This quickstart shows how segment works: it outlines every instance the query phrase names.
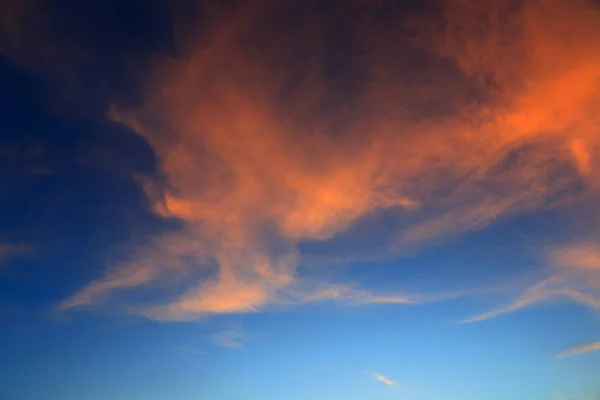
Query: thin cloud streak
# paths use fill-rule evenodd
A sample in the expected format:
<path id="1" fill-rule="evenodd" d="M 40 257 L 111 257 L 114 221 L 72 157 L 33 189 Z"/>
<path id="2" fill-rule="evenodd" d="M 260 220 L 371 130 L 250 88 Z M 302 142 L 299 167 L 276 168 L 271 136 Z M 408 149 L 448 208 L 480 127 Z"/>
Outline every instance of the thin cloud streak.
<path id="1" fill-rule="evenodd" d="M 205 354 L 204 351 L 191 347 L 187 347 L 183 346 L 184 347 L 178 347 L 178 350 L 185 353 L 196 356 L 201 356 Z"/>
<path id="2" fill-rule="evenodd" d="M 211 337 L 214 343 L 219 346 L 235 349 L 243 347 L 245 344 L 246 339 L 246 335 L 244 331 L 239 327 L 235 327 L 213 334 Z"/>
<path id="3" fill-rule="evenodd" d="M 548 252 L 546 260 L 554 274 L 548 278 L 528 288 L 510 304 L 461 321 L 465 323 L 479 322 L 505 314 L 514 312 L 543 303 L 558 302 L 573 302 L 595 310 L 600 310 L 600 246 L 596 242 L 585 240 L 555 247 Z"/>
<path id="4" fill-rule="evenodd" d="M 600 340 L 599 342 L 595 342 L 588 344 L 574 347 L 568 350 L 563 353 L 558 354 L 554 357 L 559 358 L 564 358 L 579 355 L 586 353 L 600 351 Z"/>
<path id="5" fill-rule="evenodd" d="M 562 276 L 554 276 L 528 288 L 510 304 L 475 316 L 464 319 L 458 322 L 467 323 L 482 322 L 502 315 L 515 312 L 544 303 L 571 302 L 584 305 L 593 309 L 600 310 L 600 297 L 595 291 L 599 288 L 594 286 L 588 288 L 590 293 L 576 287 L 584 287 L 587 285 L 570 281 L 568 277 Z"/>
<path id="6" fill-rule="evenodd" d="M 33 251 L 33 247 L 28 245 L 9 243 L 0 243 L 0 267 L 2 267 L 5 261 L 9 259 L 14 258 L 25 256 L 29 254 Z"/>

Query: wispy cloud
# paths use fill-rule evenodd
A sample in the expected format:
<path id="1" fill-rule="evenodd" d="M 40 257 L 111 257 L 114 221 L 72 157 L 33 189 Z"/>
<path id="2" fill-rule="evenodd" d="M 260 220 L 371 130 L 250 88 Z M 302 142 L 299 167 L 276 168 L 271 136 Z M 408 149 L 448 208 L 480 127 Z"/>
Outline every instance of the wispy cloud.
<path id="1" fill-rule="evenodd" d="M 28 254 L 33 251 L 33 247 L 28 245 L 23 244 L 5 243 L 0 243 L 0 268 L 4 261 L 11 258 L 17 257 L 21 257 Z"/>
<path id="2" fill-rule="evenodd" d="M 214 343 L 219 346 L 231 348 L 240 348 L 244 346 L 246 342 L 247 338 L 246 334 L 241 327 L 233 327 L 222 331 L 218 332 L 212 335 L 211 337 Z"/>
<path id="3" fill-rule="evenodd" d="M 277 304 L 289 304 L 296 305 L 300 304 L 330 301 L 347 306 L 382 305 L 386 304 L 391 305 L 417 305 L 440 302 L 465 297 L 491 293 L 504 290 L 506 286 L 483 288 L 461 291 L 442 293 L 426 293 L 404 292 L 399 291 L 395 293 L 374 293 L 368 290 L 359 288 L 345 284 L 326 284 L 318 282 L 311 282 L 307 285 L 300 282 L 296 283 L 274 301 Z"/>
<path id="4" fill-rule="evenodd" d="M 204 355 L 205 354 L 204 351 L 191 347 L 184 346 L 180 346 L 179 348 L 178 346 L 178 350 L 184 353 L 185 353 L 196 356 Z"/>
<path id="5" fill-rule="evenodd" d="M 557 358 L 563 358 L 582 354 L 591 352 L 600 351 L 600 341 L 595 342 L 588 344 L 582 345 L 574 347 L 562 353 L 556 355 Z"/>
<path id="6" fill-rule="evenodd" d="M 542 301 L 547 301 L 553 296 L 558 294 L 556 289 L 551 286 L 561 280 L 556 277 L 552 277 L 541 282 L 529 288 L 513 301 L 507 305 L 492 310 L 460 321 L 463 323 L 468 323 L 479 322 L 505 314 L 517 311 Z"/>
<path id="7" fill-rule="evenodd" d="M 544 303 L 561 302 L 572 302 L 581 304 L 594 309 L 600 310 L 600 297 L 597 292 L 592 291 L 591 293 L 577 288 L 575 285 L 584 286 L 581 284 L 574 283 L 564 276 L 554 276 L 543 281 L 527 289 L 513 301 L 507 305 L 460 321 L 466 323 L 480 322 L 506 314 Z"/>
<path id="8" fill-rule="evenodd" d="M 509 304 L 461 321 L 466 323 L 483 321 L 504 314 L 518 311 L 522 309 L 545 303 L 560 302 L 573 302 L 600 311 L 600 244 L 594 241 L 586 240 L 558 246 L 549 250 L 546 255 L 546 260 L 552 275 L 540 282 L 527 288 L 514 300 Z"/>
<path id="9" fill-rule="evenodd" d="M 372 373 L 371 375 L 377 380 L 387 385 L 393 386 L 398 384 L 397 382 L 393 381 L 385 376 L 378 373 Z"/>

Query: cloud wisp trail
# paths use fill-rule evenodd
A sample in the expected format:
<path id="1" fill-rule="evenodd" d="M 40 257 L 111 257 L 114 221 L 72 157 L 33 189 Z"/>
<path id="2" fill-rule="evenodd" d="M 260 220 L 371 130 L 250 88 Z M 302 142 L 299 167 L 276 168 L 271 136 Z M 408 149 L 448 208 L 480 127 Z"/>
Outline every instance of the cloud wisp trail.
<path id="1" fill-rule="evenodd" d="M 600 351 L 600 340 L 599 342 L 595 342 L 584 345 L 582 345 L 571 348 L 564 352 L 556 355 L 557 358 L 564 358 L 587 353 L 592 352 Z"/>

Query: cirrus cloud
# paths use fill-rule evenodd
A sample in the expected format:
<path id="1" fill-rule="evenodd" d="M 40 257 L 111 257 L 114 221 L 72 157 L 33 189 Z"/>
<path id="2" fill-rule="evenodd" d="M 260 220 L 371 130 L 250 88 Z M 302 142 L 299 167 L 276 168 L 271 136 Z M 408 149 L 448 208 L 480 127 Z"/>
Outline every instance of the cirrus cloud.
<path id="1" fill-rule="evenodd" d="M 572 356 L 579 355 L 590 352 L 600 351 L 600 342 L 593 342 L 593 343 L 577 346 L 567 350 L 563 353 L 556 355 L 557 358 L 564 358 Z"/>

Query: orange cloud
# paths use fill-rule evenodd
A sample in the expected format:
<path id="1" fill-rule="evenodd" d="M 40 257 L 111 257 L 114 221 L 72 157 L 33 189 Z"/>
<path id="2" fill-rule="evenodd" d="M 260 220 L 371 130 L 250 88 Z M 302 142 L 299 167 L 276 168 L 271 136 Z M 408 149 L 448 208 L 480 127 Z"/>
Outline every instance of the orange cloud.
<path id="1" fill-rule="evenodd" d="M 556 249 L 551 252 L 551 261 L 554 266 L 558 268 L 572 269 L 591 272 L 600 271 L 600 245 L 597 243 L 590 242 L 586 243 L 577 243 L 573 245 L 563 246 Z"/>
<path id="2" fill-rule="evenodd" d="M 333 61 L 327 47 L 331 25 L 340 15 L 315 15 L 309 8 L 293 11 L 294 24 L 277 23 L 293 17 L 285 6 L 250 2 L 231 14 L 214 12 L 204 32 L 185 32 L 178 55 L 159 56 L 148 75 L 142 104 L 134 108 L 112 107 L 108 116 L 144 136 L 157 155 L 165 181 L 143 183 L 158 215 L 181 221 L 182 231 L 160 237 L 131 263 L 88 286 L 63 303 L 64 309 L 94 304 L 116 290 L 142 286 L 163 276 L 217 262 L 218 272 L 165 304 L 150 305 L 143 313 L 157 319 L 189 319 L 208 314 L 253 311 L 277 302 L 302 282 L 295 269 L 303 261 L 297 245 L 304 241 L 325 241 L 342 234 L 359 222 L 386 213 L 398 216 L 396 232 L 385 238 L 384 252 L 392 255 L 446 236 L 484 227 L 499 218 L 595 194 L 600 144 L 600 89 L 599 8 L 585 1 L 528 1 L 513 10 L 510 2 L 445 1 L 441 15 L 416 15 L 389 28 L 369 20 L 347 20 L 349 47 L 359 49 Z M 308 299 L 364 298 L 374 302 L 412 303 L 411 299 L 358 294 L 351 289 L 320 291 L 317 287 Z M 499 313 L 515 310 L 543 298 L 547 286 L 542 285 Z M 553 294 L 575 298 L 583 296 L 578 290 L 552 289 Z M 416 68 L 403 48 L 423 58 L 423 67 Z M 332 73 L 327 67 L 336 61 L 342 73 Z M 406 26 L 415 28 L 417 39 L 406 35 Z"/>

